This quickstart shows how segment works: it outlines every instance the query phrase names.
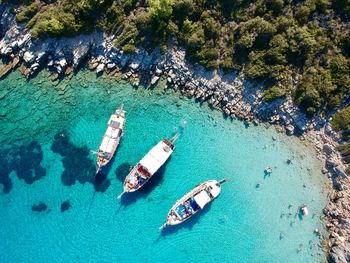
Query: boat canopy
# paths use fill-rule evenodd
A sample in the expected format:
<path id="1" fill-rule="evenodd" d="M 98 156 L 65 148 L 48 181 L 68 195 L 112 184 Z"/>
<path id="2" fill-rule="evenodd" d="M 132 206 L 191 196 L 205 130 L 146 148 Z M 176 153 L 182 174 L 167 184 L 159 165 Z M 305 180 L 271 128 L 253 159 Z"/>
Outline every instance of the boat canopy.
<path id="1" fill-rule="evenodd" d="M 108 137 L 112 138 L 116 138 L 118 137 L 120 133 L 120 129 L 113 129 L 113 128 L 109 126 L 107 129 L 106 134 Z"/>
<path id="2" fill-rule="evenodd" d="M 113 149 L 114 145 L 116 141 L 116 139 L 112 139 L 106 136 L 104 136 L 104 137 L 101 144 L 100 148 L 99 148 L 101 151 L 111 153 Z"/>
<path id="3" fill-rule="evenodd" d="M 194 196 L 194 199 L 199 206 L 200 206 L 202 210 L 203 208 L 206 204 L 210 202 L 210 200 L 211 200 L 209 196 L 205 190 L 202 191 L 198 193 L 198 194 Z"/>
<path id="4" fill-rule="evenodd" d="M 171 154 L 172 150 L 169 151 L 169 146 L 168 146 L 162 141 L 155 146 L 141 159 L 140 164 L 146 168 L 152 175 L 164 164 Z M 163 149 L 167 148 L 169 152 L 167 152 Z"/>

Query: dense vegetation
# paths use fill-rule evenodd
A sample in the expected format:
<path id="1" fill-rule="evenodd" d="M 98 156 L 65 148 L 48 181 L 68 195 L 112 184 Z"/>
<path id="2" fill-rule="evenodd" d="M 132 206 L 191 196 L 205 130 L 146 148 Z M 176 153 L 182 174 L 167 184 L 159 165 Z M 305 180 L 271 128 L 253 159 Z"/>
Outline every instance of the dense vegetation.
<path id="1" fill-rule="evenodd" d="M 33 37 L 39 38 L 69 36 L 101 29 L 118 36 L 115 45 L 123 48 L 125 52 L 134 52 L 137 46 L 142 46 L 150 50 L 159 45 L 164 52 L 170 42 L 186 47 L 189 60 L 199 62 L 208 68 L 221 68 L 227 71 L 234 70 L 243 70 L 248 78 L 252 80 L 263 81 L 265 85 L 264 98 L 269 101 L 289 94 L 293 96 L 296 104 L 310 116 L 331 114 L 340 104 L 347 105 L 350 86 L 350 0 L 191 0 L 18 0 L 7 0 L 15 6 L 18 22 L 25 23 L 27 28 L 31 29 Z M 345 109 L 335 116 L 333 123 L 337 130 L 342 131 L 344 138 L 348 137 L 349 129 L 350 109 Z M 350 146 L 343 146 L 343 154 L 350 160 Z"/>
<path id="2" fill-rule="evenodd" d="M 341 133 L 342 138 L 346 143 L 343 145 L 338 146 L 338 149 L 340 153 L 341 153 L 343 157 L 343 161 L 348 164 L 350 163 L 350 106 L 348 106 L 334 115 L 332 121 L 332 127 L 337 131 Z M 350 174 L 350 166 L 348 166 L 347 171 L 348 174 Z"/>
<path id="3" fill-rule="evenodd" d="M 225 70 L 243 69 L 247 77 L 253 80 L 264 81 L 266 88 L 264 95 L 265 100 L 272 100 L 290 94 L 295 98 L 295 102 L 309 115 L 328 113 L 343 101 L 350 88 L 350 29 L 349 25 L 350 11 L 350 2 L 346 0 L 241 0 L 127 0 L 122 1 L 102 0 L 66 0 L 54 1 L 15 0 L 9 1 L 19 6 L 17 17 L 18 22 L 27 22 L 26 26 L 32 30 L 33 36 L 38 38 L 68 36 L 90 32 L 96 29 L 102 29 L 119 36 L 114 45 L 121 46 L 127 52 L 134 52 L 137 46 L 143 46 L 151 51 L 157 44 L 165 51 L 169 41 L 186 47 L 189 59 L 199 62 L 208 68 L 221 68 Z"/>

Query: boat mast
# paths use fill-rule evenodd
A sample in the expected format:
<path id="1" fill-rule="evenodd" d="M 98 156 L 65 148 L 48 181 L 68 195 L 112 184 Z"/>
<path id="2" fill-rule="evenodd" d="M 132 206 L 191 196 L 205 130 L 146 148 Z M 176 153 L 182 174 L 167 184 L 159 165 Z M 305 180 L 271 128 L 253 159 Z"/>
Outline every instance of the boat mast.
<path id="1" fill-rule="evenodd" d="M 179 135 L 177 132 L 175 135 L 170 141 L 172 144 L 178 139 Z"/>
<path id="2" fill-rule="evenodd" d="M 123 111 L 124 113 L 123 107 L 124 109 L 124 105 L 123 102 L 117 110 L 116 109 L 116 114 L 119 116 Z"/>
<path id="3" fill-rule="evenodd" d="M 162 230 L 167 227 L 167 223 L 165 222 L 161 227 L 160 225 L 159 230 Z"/>
<path id="4" fill-rule="evenodd" d="M 121 199 L 121 198 L 125 193 L 125 191 L 124 191 L 116 198 L 120 199 Z"/>
<path id="5" fill-rule="evenodd" d="M 220 181 L 219 182 L 220 185 L 225 183 L 226 182 L 230 180 L 227 178 L 225 178 Z"/>

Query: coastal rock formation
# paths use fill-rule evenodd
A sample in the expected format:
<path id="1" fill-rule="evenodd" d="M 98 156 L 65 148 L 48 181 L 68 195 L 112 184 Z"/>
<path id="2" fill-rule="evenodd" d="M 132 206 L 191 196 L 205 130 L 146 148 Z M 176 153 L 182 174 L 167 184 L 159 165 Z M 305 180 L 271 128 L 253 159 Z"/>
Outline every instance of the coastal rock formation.
<path id="1" fill-rule="evenodd" d="M 256 123 L 260 120 L 276 125 L 291 135 L 296 134 L 315 145 L 318 157 L 323 161 L 325 173 L 334 187 L 334 192 L 331 193 L 331 203 L 326 207 L 324 212 L 328 219 L 330 262 L 345 262 L 350 260 L 350 215 L 350 183 L 340 156 L 336 150 L 336 143 L 341 142 L 338 135 L 332 131 L 327 120 L 317 117 L 310 120 L 294 105 L 291 97 L 276 100 L 268 103 L 262 100 L 262 85 L 248 82 L 242 73 L 236 72 L 225 74 L 220 70 L 209 71 L 197 64 L 190 64 L 185 57 L 185 50 L 174 47 L 163 55 L 157 47 L 151 54 L 141 48 L 132 54 L 127 54 L 113 45 L 116 36 L 107 36 L 100 32 L 96 32 L 90 35 L 82 35 L 72 38 L 37 40 L 32 39 L 30 33 L 22 26 L 17 24 L 10 8 L 5 5 L 0 6 L 0 34 L 2 38 L 0 42 L 0 56 L 6 64 L 0 71 L 0 77 L 4 76 L 19 65 L 22 73 L 27 77 L 34 76 L 40 69 L 45 68 L 52 72 L 52 80 L 58 80 L 65 75 L 69 75 L 87 60 L 88 68 L 99 74 L 105 73 L 118 79 L 129 79 L 132 84 L 137 86 L 141 83 L 147 86 L 155 86 L 160 80 L 164 80 L 168 87 L 178 91 L 184 96 L 193 97 L 201 103 L 206 101 L 213 108 L 221 109 L 226 117 L 242 119 L 247 125 L 252 122 Z M 77 178 L 67 159 L 65 165 L 66 171 L 62 178 L 64 184 L 71 185 L 77 180 L 81 182 L 92 182 L 93 174 L 93 163 L 84 168 L 85 174 Z M 109 187 L 109 181 L 102 181 L 102 192 Z M 86 154 L 87 149 L 82 155 L 83 161 Z M 71 147 L 70 149 L 81 151 Z"/>

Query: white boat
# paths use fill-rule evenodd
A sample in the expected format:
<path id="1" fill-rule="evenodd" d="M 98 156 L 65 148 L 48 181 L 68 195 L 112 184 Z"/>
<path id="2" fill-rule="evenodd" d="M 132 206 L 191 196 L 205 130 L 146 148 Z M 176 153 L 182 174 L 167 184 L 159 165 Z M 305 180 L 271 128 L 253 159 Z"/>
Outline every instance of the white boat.
<path id="1" fill-rule="evenodd" d="M 149 180 L 169 158 L 173 152 L 175 148 L 174 143 L 179 136 L 177 133 L 171 140 L 165 138 L 162 140 L 149 151 L 136 165 L 127 176 L 124 182 L 124 189 L 122 193 L 118 197 L 119 200 L 123 194 L 128 192 L 132 192 L 136 191 L 141 188 L 144 184 L 148 182 Z"/>
<path id="2" fill-rule="evenodd" d="M 124 128 L 126 120 L 125 117 L 125 112 L 123 109 L 123 104 L 116 110 L 114 114 L 112 114 L 108 122 L 108 125 L 105 134 L 104 134 L 97 152 L 93 152 L 97 155 L 96 160 L 96 174 L 105 166 L 108 164 L 113 157 L 114 154 L 124 133 Z"/>
<path id="3" fill-rule="evenodd" d="M 208 204 L 212 201 L 220 194 L 221 190 L 221 185 L 229 180 L 227 179 L 219 181 L 214 180 L 210 180 L 200 184 L 186 194 L 180 199 L 175 203 L 168 213 L 166 221 L 160 228 L 161 229 L 165 228 L 166 226 L 177 225 L 185 221 L 204 208 Z"/>

